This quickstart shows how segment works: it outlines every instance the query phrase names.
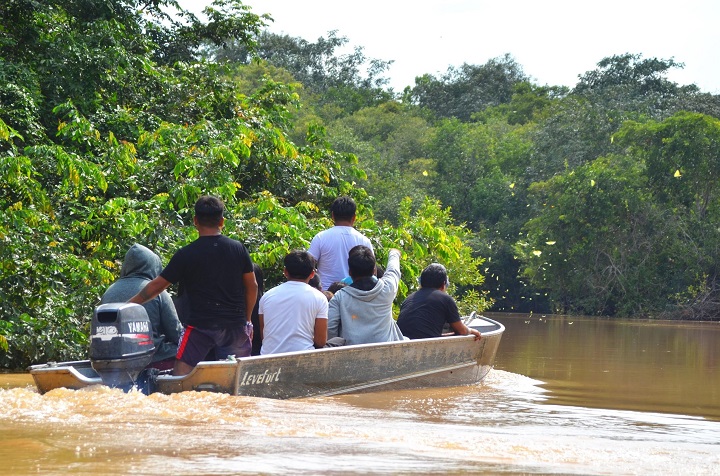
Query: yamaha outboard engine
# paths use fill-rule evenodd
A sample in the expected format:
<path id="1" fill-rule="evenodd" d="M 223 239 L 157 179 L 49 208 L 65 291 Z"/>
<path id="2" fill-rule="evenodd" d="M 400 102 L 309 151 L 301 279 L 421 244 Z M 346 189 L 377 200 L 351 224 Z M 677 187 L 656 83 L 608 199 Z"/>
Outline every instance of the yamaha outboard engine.
<path id="1" fill-rule="evenodd" d="M 104 384 L 113 387 L 122 387 L 127 388 L 133 385 L 137 379 L 140 372 L 150 363 L 155 350 L 152 335 L 151 323 L 144 307 L 133 303 L 109 303 L 103 304 L 96 308 L 91 325 L 90 358 L 92 367 L 100 376 Z"/>

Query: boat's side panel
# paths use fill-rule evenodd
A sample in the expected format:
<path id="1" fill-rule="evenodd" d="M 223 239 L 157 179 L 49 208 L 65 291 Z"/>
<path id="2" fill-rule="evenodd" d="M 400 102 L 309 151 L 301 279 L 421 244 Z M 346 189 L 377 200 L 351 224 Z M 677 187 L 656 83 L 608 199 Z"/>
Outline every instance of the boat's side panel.
<path id="1" fill-rule="evenodd" d="M 457 386 L 474 384 L 483 380 L 492 369 L 496 352 L 499 346 L 501 334 L 488 335 L 487 339 L 482 345 L 482 352 L 474 363 L 461 368 L 456 368 L 449 370 L 438 370 L 424 375 L 416 374 L 403 379 L 398 379 L 366 388 L 352 390 L 352 393 L 356 393 L 406 389 Z"/>
<path id="2" fill-rule="evenodd" d="M 240 395 L 275 398 L 292 398 L 406 388 L 447 386 L 469 384 L 482 380 L 492 367 L 504 328 L 501 324 L 486 318 L 478 318 L 468 325 L 480 330 L 483 336 L 478 342 L 469 336 L 461 336 L 350 346 L 245 358 L 234 361 L 201 362 L 186 376 L 161 375 L 157 377 L 155 390 L 166 394 L 192 390 L 221 392 Z M 88 361 L 34 365 L 29 369 L 41 394 L 60 387 L 78 389 L 103 383 Z"/>
<path id="3" fill-rule="evenodd" d="M 440 371 L 436 371 L 426 375 L 412 375 L 402 379 L 397 379 L 386 382 L 378 382 L 373 386 L 356 387 L 350 390 L 331 393 L 333 394 L 348 393 L 360 393 L 425 388 L 431 388 L 457 386 L 475 384 L 482 380 L 489 371 L 491 367 L 481 367 L 473 364 L 465 367 L 451 370 Z"/>
<path id="4" fill-rule="evenodd" d="M 411 341 L 387 344 L 373 344 L 278 355 L 258 358 L 240 359 L 237 393 L 241 395 L 276 398 L 292 398 L 350 393 L 381 389 L 460 385 L 477 382 L 488 372 L 492 364 L 489 355 L 494 355 L 500 335 L 475 341 L 472 337 L 452 337 Z"/>
<path id="5" fill-rule="evenodd" d="M 162 375 L 157 377 L 156 382 L 156 390 L 166 394 L 192 390 L 197 391 L 206 391 L 235 394 L 236 393 L 238 361 L 210 361 L 199 363 L 187 376 L 180 376 Z"/>
<path id="6" fill-rule="evenodd" d="M 43 394 L 56 388 L 80 389 L 94 385 L 101 385 L 102 381 L 100 377 L 92 368 L 89 361 L 78 361 L 51 365 L 47 364 L 34 366 L 30 368 L 30 372 L 38 389 L 39 393 Z"/>
<path id="7" fill-rule="evenodd" d="M 476 355 L 475 361 L 464 366 L 459 366 L 449 369 L 435 368 L 428 372 L 414 372 L 401 378 L 397 378 L 386 381 L 376 381 L 371 385 L 349 389 L 339 392 L 333 392 L 333 394 L 346 393 L 355 393 L 418 388 L 444 387 L 474 384 L 483 380 L 492 369 L 494 359 L 501 337 L 501 333 L 489 335 L 480 342 L 480 350 Z"/>

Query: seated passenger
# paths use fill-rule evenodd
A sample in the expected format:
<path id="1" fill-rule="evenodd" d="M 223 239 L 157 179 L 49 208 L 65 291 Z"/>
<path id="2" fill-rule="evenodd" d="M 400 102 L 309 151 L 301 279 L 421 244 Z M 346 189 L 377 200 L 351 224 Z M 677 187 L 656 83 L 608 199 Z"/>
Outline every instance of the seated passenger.
<path id="1" fill-rule="evenodd" d="M 255 263 L 253 263 L 253 269 L 258 286 L 256 302 L 252 312 L 251 321 L 254 329 L 260 329 L 259 318 L 259 302 L 264 292 L 264 274 L 261 267 Z M 251 355 L 260 355 L 262 340 L 261 332 L 253 332 L 252 341 L 252 346 Z M 209 360 L 215 360 L 214 358 Z"/>
<path id="2" fill-rule="evenodd" d="M 325 346 L 327 338 L 328 300 L 322 292 L 308 284 L 314 273 L 314 259 L 307 251 L 296 250 L 289 253 L 284 259 L 284 273 L 287 281 L 266 292 L 260 300 L 259 307 L 260 330 L 262 334 L 261 355 L 313 349 Z"/>
<path id="3" fill-rule="evenodd" d="M 438 337 L 442 336 L 444 324 L 448 323 L 456 335 L 474 335 L 477 341 L 481 336 L 479 331 L 469 328 L 462 323 L 455 300 L 446 292 L 449 282 L 446 269 L 442 264 L 434 263 L 425 268 L 421 273 L 420 280 L 421 289 L 412 294 L 402 303 L 397 323 L 404 336 L 414 339 Z"/>
<path id="4" fill-rule="evenodd" d="M 337 281 L 333 283 L 328 287 L 328 291 L 334 294 L 336 294 L 338 291 L 346 286 L 346 283 L 344 283 L 340 281 Z"/>
<path id="5" fill-rule="evenodd" d="M 171 297 L 166 291 L 162 291 L 157 297 L 143 304 L 151 323 L 154 345 L 156 350 L 148 367 L 164 370 L 171 370 L 174 365 L 182 327 Z M 101 304 L 116 302 L 125 302 L 139 292 L 148 283 L 159 275 L 163 268 L 160 257 L 151 250 L 140 244 L 133 244 L 126 253 L 122 265 L 119 279 L 110 285 L 101 298 Z"/>
<path id="6" fill-rule="evenodd" d="M 349 273 L 353 283 L 339 290 L 330 301 L 328 320 L 328 338 L 343 337 L 347 345 L 367 343 L 396 341 L 404 339 L 393 317 L 392 305 L 396 296 L 401 275 L 399 266 L 400 250 L 390 249 L 387 268 L 381 280 L 374 277 L 376 262 L 372 249 L 359 244 L 351 249 L 348 256 Z"/>
<path id="7" fill-rule="evenodd" d="M 332 298 L 334 293 L 328 290 L 326 291 L 323 290 L 323 286 L 319 274 L 316 269 L 313 278 L 312 277 L 308 283 L 311 287 L 318 289 L 320 291 L 326 296 L 327 300 L 329 300 Z"/>
<path id="8" fill-rule="evenodd" d="M 384 273 L 384 268 L 380 265 L 376 264 L 376 267 L 372 279 L 376 283 L 378 279 L 382 277 Z M 335 282 L 330 286 L 337 285 L 350 285 L 353 281 L 351 276 L 347 276 L 340 281 Z M 330 290 L 330 288 L 327 289 Z"/>

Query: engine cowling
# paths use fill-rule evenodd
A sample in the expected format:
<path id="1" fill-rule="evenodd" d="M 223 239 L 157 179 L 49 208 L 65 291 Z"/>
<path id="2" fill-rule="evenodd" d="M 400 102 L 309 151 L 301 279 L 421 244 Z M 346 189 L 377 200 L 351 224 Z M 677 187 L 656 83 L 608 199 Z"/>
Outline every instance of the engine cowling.
<path id="1" fill-rule="evenodd" d="M 153 339 L 152 325 L 144 306 L 132 303 L 107 303 L 97 307 L 93 315 L 91 326 L 90 349 L 89 355 L 92 367 L 100 376 L 104 384 L 113 387 L 122 387 L 134 384 L 140 372 L 150 363 L 155 350 Z"/>

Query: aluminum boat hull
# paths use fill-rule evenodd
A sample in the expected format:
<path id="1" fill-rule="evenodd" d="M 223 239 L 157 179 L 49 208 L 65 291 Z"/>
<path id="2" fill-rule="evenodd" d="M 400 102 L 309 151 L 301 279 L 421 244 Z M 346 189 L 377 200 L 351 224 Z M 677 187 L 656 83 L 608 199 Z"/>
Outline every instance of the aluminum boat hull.
<path id="1" fill-rule="evenodd" d="M 186 391 L 211 391 L 246 396 L 282 399 L 310 397 L 414 388 L 458 386 L 479 383 L 492 369 L 504 328 L 502 324 L 484 317 L 478 317 L 468 324 L 481 332 L 482 338 L 476 341 L 473 336 L 453 336 L 382 343 L 364 344 L 241 358 L 231 361 L 215 361 L 201 362 L 186 376 L 159 375 L 154 379 L 152 391 L 168 394 Z M 87 361 L 35 365 L 29 368 L 40 394 L 61 387 L 78 389 L 103 383 Z"/>

